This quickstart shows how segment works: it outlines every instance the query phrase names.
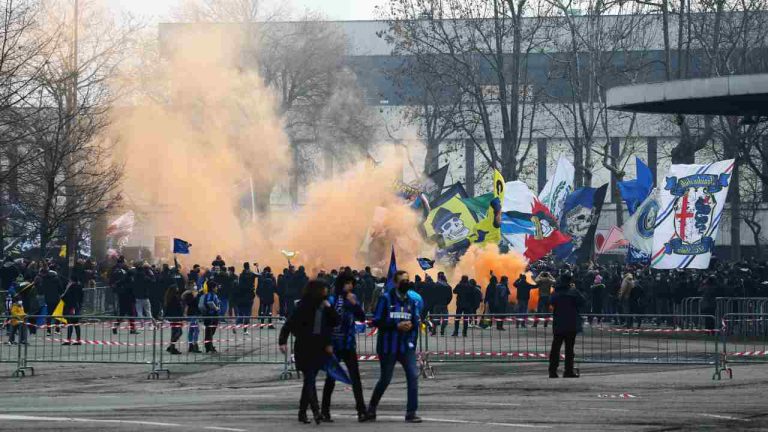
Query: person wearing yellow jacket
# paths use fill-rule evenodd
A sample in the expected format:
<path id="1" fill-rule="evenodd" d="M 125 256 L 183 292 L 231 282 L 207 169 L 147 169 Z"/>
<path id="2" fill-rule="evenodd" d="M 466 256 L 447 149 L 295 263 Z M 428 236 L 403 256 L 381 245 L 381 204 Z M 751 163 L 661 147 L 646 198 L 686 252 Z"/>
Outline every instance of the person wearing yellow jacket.
<path id="1" fill-rule="evenodd" d="M 25 322 L 26 314 L 23 306 L 23 302 L 18 297 L 14 297 L 14 301 L 11 307 L 10 330 L 9 340 L 8 344 L 16 344 L 16 335 L 19 334 L 19 344 L 26 344 L 26 329 Z"/>

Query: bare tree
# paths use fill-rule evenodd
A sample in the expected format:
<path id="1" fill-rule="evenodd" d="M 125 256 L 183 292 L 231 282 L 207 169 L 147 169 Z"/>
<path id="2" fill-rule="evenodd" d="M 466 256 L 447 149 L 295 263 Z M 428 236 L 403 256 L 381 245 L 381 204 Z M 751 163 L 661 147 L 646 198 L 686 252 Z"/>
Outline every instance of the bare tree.
<path id="1" fill-rule="evenodd" d="M 763 228 L 763 216 L 767 208 L 766 204 L 763 200 L 763 184 L 757 175 L 744 175 L 740 184 L 741 199 L 742 203 L 740 210 L 739 218 L 744 221 L 747 226 L 751 231 L 756 250 L 756 256 L 759 260 L 763 258 L 763 245 L 764 241 Z"/>
<path id="2" fill-rule="evenodd" d="M 4 250 L 7 234 L 16 237 L 23 234 L 19 229 L 19 221 L 11 220 L 19 217 L 13 203 L 18 197 L 19 173 L 31 159 L 37 155 L 36 149 L 21 144 L 28 138 L 28 132 L 22 126 L 26 116 L 33 110 L 28 100 L 37 93 L 39 85 L 36 79 L 48 58 L 47 48 L 57 36 L 55 29 L 50 29 L 47 36 L 40 37 L 41 16 L 41 7 L 38 1 L 3 0 L 0 4 L 0 128 L 3 132 L 0 141 L 0 250 Z M 13 227 L 8 227 L 9 223 L 13 223 Z"/>
<path id="3" fill-rule="evenodd" d="M 500 167 L 506 179 L 518 179 L 532 146 L 529 129 L 534 112 L 528 110 L 538 105 L 525 102 L 535 99 L 538 92 L 527 78 L 527 56 L 544 45 L 538 34 L 541 21 L 537 18 L 523 18 L 528 15 L 538 16 L 543 13 L 527 1 L 435 0 L 392 0 L 384 16 L 390 28 L 383 36 L 394 46 L 394 54 L 410 57 L 409 61 L 418 63 L 417 70 L 433 83 L 445 89 L 447 96 L 452 92 L 459 96 L 460 104 L 457 111 L 456 98 L 444 103 L 445 94 L 430 102 L 429 107 L 442 102 L 456 120 L 442 123 L 452 128 L 457 126 L 466 134 L 490 165 Z M 424 114 L 434 118 L 434 110 L 422 110 Z M 498 128 L 501 133 L 501 146 L 497 145 Z"/>
<path id="4" fill-rule="evenodd" d="M 52 22 L 40 31 L 44 38 L 48 28 L 64 29 L 59 37 L 48 47 L 48 59 L 35 79 L 38 90 L 29 102 L 35 109 L 27 115 L 18 130 L 27 136 L 24 145 L 36 151 L 36 155 L 20 174 L 19 196 L 16 204 L 40 246 L 40 256 L 45 256 L 52 239 L 64 236 L 70 239 L 82 238 L 76 231 L 76 227 L 90 222 L 114 208 L 120 200 L 120 193 L 122 170 L 112 159 L 111 146 L 101 135 L 109 123 L 110 111 L 121 94 L 119 87 L 112 82 L 126 57 L 133 36 L 139 28 L 132 21 L 106 15 L 94 3 L 80 2 L 82 14 L 73 14 L 68 5 L 53 2 L 45 4 L 46 17 Z M 76 254 L 77 244 L 71 244 L 67 251 L 68 257 Z"/>

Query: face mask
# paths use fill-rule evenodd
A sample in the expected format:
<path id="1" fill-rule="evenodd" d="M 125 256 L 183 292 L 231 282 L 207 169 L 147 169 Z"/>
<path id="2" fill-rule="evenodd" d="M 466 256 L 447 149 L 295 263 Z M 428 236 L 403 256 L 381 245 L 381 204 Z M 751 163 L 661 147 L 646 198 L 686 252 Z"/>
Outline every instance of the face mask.
<path id="1" fill-rule="evenodd" d="M 398 287 L 398 291 L 401 295 L 405 295 L 408 291 L 410 287 L 410 283 L 407 281 L 402 281 Z"/>

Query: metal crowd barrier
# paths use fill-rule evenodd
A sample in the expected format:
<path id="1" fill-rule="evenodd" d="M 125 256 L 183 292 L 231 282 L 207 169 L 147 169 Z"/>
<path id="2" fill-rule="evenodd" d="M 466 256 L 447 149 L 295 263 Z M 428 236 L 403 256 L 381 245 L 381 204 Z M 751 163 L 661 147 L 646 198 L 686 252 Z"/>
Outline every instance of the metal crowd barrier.
<path id="1" fill-rule="evenodd" d="M 162 319 L 104 316 L 89 316 L 65 317 L 68 321 L 65 325 L 48 316 L 27 316 L 25 325 L 16 326 L 14 344 L 10 344 L 11 319 L 5 316 L 0 340 L 0 363 L 15 363 L 14 376 L 24 376 L 28 373 L 34 374 L 34 364 L 47 363 L 82 363 L 141 364 L 150 366 L 149 378 L 159 378 L 162 373 L 169 374 L 168 366 L 186 364 L 283 364 L 281 378 L 290 366 L 286 355 L 279 352 L 277 338 L 283 322 L 282 318 L 260 317 L 219 317 L 213 337 L 209 340 L 205 340 L 207 324 L 214 327 L 212 322 L 206 321 L 211 317 L 190 317 Z M 179 331 L 181 335 L 174 346 L 182 354 L 171 354 L 170 346 L 172 334 Z M 211 342 L 217 353 L 206 353 L 206 342 Z M 196 343 L 201 352 L 190 352 L 189 343 Z M 77 338 L 78 327 L 81 334 Z"/>
<path id="2" fill-rule="evenodd" d="M 763 364 L 768 363 L 768 313 L 737 313 L 727 314 L 722 318 L 721 339 L 722 350 L 721 363 L 721 370 L 727 372 L 732 379 L 733 372 L 728 364 Z"/>
<path id="3" fill-rule="evenodd" d="M 718 297 L 716 300 L 716 316 L 721 319 L 728 314 L 763 314 L 768 313 L 768 298 L 764 297 Z"/>
<path id="4" fill-rule="evenodd" d="M 83 289 L 83 297 L 82 308 L 83 314 L 102 315 L 108 315 L 111 310 L 112 309 L 107 307 L 112 305 L 107 300 L 109 287 L 102 285 L 97 285 L 93 287 L 87 287 Z"/>
<path id="5" fill-rule="evenodd" d="M 170 374 L 168 367 L 185 364 L 265 364 L 282 365 L 280 379 L 292 377 L 292 355 L 280 353 L 278 346 L 278 334 L 285 320 L 278 317 L 219 317 L 214 335 L 206 341 L 206 317 L 185 317 L 160 319 L 105 316 L 70 317 L 66 325 L 48 321 L 49 317 L 30 316 L 28 320 L 26 344 L 0 346 L 0 362 L 16 364 L 15 376 L 34 373 L 34 365 L 41 363 L 94 363 L 141 364 L 150 366 L 149 378 L 158 378 L 163 374 Z M 694 365 L 714 365 L 716 370 L 714 378 L 719 378 L 725 353 L 733 350 L 735 340 L 721 335 L 714 316 L 636 315 L 591 315 L 585 315 L 576 346 L 576 362 L 583 363 Z M 501 315 L 430 315 L 421 330 L 417 350 L 422 373 L 427 377 L 433 374 L 432 362 L 544 362 L 548 360 L 552 338 L 552 317 L 547 314 L 505 314 Z M 377 329 L 366 326 L 365 331 L 358 334 L 357 348 L 360 361 L 377 361 L 376 348 Z M 736 329 L 746 328 L 744 322 L 736 322 L 728 328 L 728 337 L 758 337 L 763 352 L 767 349 L 764 316 L 758 316 L 762 321 L 735 335 Z M 675 325 L 677 318 L 702 326 L 681 328 Z M 218 353 L 205 354 L 205 343 L 210 341 Z M 202 353 L 189 352 L 189 342 L 197 343 Z M 81 330 L 80 345 L 76 344 L 76 326 Z M 7 325 L 0 340 L 8 342 Z M 728 343 L 728 351 L 718 349 L 721 343 Z M 171 342 L 181 354 L 171 353 Z M 465 321 L 468 329 L 464 337 Z"/>
<path id="6" fill-rule="evenodd" d="M 687 316 L 665 315 L 590 315 L 583 315 L 583 325 L 576 345 L 576 361 L 582 363 L 657 364 L 672 365 L 713 365 L 716 371 L 712 378 L 719 379 L 719 327 L 714 316 L 697 315 Z M 432 363 L 455 362 L 548 362 L 552 340 L 552 317 L 548 314 L 504 314 L 500 315 L 428 315 L 420 334 L 418 352 L 424 376 L 434 375 Z M 376 360 L 376 329 L 367 328 L 365 333 L 358 333 L 357 344 L 358 356 L 361 361 Z M 467 325 L 466 337 L 463 330 L 465 321 Z M 680 322 L 688 323 L 685 327 L 678 326 Z"/>

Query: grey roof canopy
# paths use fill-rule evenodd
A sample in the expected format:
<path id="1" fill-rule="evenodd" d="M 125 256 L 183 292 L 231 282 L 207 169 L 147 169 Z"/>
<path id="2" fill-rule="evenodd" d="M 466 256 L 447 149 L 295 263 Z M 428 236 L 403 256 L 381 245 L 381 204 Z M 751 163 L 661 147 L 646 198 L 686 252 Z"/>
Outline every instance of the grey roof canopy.
<path id="1" fill-rule="evenodd" d="M 757 74 L 753 75 L 739 75 L 711 78 L 682 80 L 614 87 L 607 91 L 607 108 L 622 111 L 667 114 L 677 113 L 746 116 L 768 116 L 768 74 Z"/>

